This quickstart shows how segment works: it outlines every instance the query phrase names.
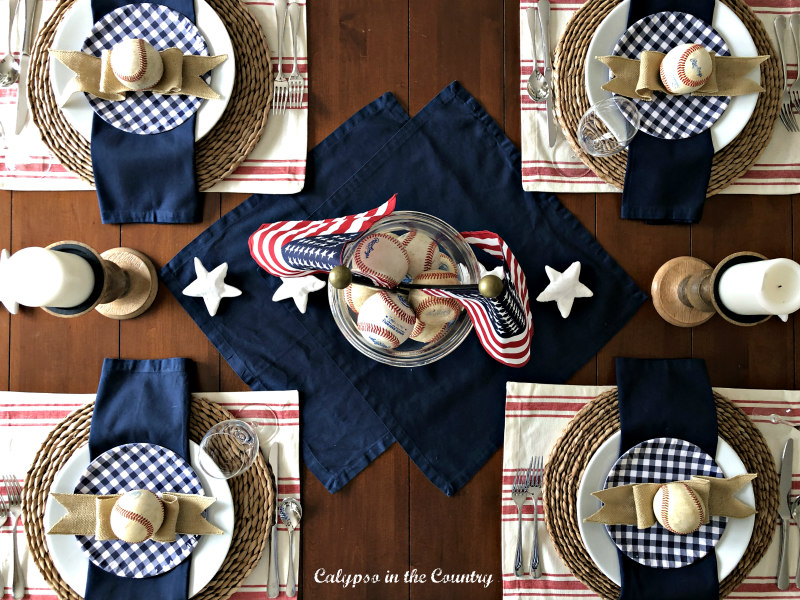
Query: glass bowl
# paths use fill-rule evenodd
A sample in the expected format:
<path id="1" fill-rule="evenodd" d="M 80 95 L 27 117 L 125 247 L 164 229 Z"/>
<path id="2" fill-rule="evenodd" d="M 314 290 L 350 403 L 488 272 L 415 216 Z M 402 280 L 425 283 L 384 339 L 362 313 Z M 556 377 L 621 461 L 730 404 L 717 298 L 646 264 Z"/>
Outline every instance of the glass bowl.
<path id="1" fill-rule="evenodd" d="M 357 328 L 357 314 L 349 308 L 345 300 L 344 290 L 338 290 L 328 283 L 328 298 L 334 320 L 345 338 L 364 355 L 378 362 L 397 367 L 417 367 L 432 363 L 444 357 L 460 345 L 472 329 L 472 324 L 465 310 L 452 322 L 443 336 L 435 342 L 423 343 L 408 339 L 395 349 L 380 348 L 369 343 Z M 386 232 L 402 235 L 411 230 L 420 231 L 438 243 L 440 252 L 449 256 L 456 265 L 456 275 L 462 284 L 478 284 L 480 277 L 479 266 L 471 247 L 457 231 L 445 222 L 428 214 L 411 211 L 398 211 L 382 219 L 360 237 L 375 233 Z M 352 268 L 352 259 L 359 238 L 346 246 L 342 258 L 342 264 Z"/>

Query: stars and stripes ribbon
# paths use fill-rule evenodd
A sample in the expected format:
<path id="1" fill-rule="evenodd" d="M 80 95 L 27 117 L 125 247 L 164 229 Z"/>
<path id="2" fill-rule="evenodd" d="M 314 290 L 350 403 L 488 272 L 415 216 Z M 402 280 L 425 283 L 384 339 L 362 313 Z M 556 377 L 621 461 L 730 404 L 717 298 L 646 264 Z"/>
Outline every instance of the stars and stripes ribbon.
<path id="1" fill-rule="evenodd" d="M 496 234 L 486 231 L 461 233 L 468 243 L 483 250 L 502 261 L 504 275 L 502 292 L 496 298 L 486 298 L 478 291 L 477 286 L 465 286 L 463 290 L 426 289 L 425 293 L 433 296 L 453 298 L 462 304 L 468 313 L 481 343 L 488 354 L 501 363 L 513 367 L 521 367 L 528 363 L 530 357 L 533 323 L 526 279 L 521 267 L 505 242 Z"/>
<path id="2" fill-rule="evenodd" d="M 297 277 L 324 272 L 329 272 L 332 268 L 341 264 L 341 256 L 345 245 L 356 238 L 380 219 L 392 213 L 395 207 L 396 195 L 382 205 L 372 210 L 354 215 L 316 221 L 282 221 L 263 225 L 249 237 L 249 246 L 251 255 L 258 265 L 272 275 L 280 277 Z"/>

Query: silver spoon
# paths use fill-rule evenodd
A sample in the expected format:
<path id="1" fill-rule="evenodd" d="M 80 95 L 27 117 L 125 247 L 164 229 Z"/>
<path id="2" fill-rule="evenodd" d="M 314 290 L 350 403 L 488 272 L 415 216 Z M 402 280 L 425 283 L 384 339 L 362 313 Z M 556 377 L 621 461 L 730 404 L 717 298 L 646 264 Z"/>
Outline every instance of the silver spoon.
<path id="1" fill-rule="evenodd" d="M 0 62 L 0 87 L 8 87 L 16 83 L 19 78 L 19 60 L 14 57 L 11 47 L 11 42 L 13 30 L 13 26 L 17 19 L 19 11 L 19 7 L 23 0 L 18 0 L 13 15 L 9 23 L 8 38 L 8 53 Z"/>
<path id="2" fill-rule="evenodd" d="M 293 498 L 285 498 L 281 503 L 278 510 L 280 518 L 283 523 L 288 529 L 290 541 L 290 549 L 289 553 L 290 561 L 289 572 L 287 578 L 287 596 L 292 597 L 296 595 L 294 558 L 293 543 L 293 534 L 299 523 L 302 516 L 302 508 L 299 501 Z"/>
<path id="3" fill-rule="evenodd" d="M 793 519 L 794 519 L 799 531 L 800 531 L 800 495 L 793 497 L 790 506 L 790 513 Z M 798 563 L 795 576 L 795 583 L 796 587 L 800 588 L 800 554 L 798 554 Z"/>
<path id="4" fill-rule="evenodd" d="M 526 9 L 533 53 L 533 70 L 527 82 L 527 91 L 532 100 L 536 102 L 544 101 L 549 96 L 549 85 L 546 81 L 543 74 L 538 70 L 538 60 L 536 46 L 536 38 L 535 33 L 538 11 L 536 7 Z"/>

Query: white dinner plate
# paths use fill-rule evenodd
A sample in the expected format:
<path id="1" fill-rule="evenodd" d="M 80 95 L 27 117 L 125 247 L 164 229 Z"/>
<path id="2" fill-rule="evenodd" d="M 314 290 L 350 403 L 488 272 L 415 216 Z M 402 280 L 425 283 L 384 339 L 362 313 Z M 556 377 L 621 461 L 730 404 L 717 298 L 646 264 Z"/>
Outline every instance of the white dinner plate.
<path id="1" fill-rule="evenodd" d="M 195 139 L 199 140 L 210 131 L 222 115 L 230 98 L 234 83 L 236 71 L 234 53 L 231 40 L 222 21 L 213 8 L 204 0 L 196 0 L 196 24 L 205 41 L 210 55 L 228 54 L 227 60 L 211 71 L 211 87 L 222 97 L 217 100 L 203 100 L 196 114 Z M 64 16 L 54 35 L 52 49 L 80 51 L 94 23 L 91 5 L 91 0 L 77 0 Z M 73 93 L 61 109 L 66 119 L 85 139 L 90 140 L 94 113 L 84 93 Z M 60 101 L 67 86 L 74 77 L 74 72 L 55 59 L 50 59 L 50 81 L 56 100 Z"/>
<path id="2" fill-rule="evenodd" d="M 577 507 L 579 528 L 584 545 L 593 561 L 606 576 L 619 586 L 621 581 L 617 551 L 617 547 L 609 535 L 604 524 L 593 522 L 584 522 L 584 519 L 595 513 L 603 504 L 591 493 L 603 489 L 608 473 L 619 457 L 620 432 L 616 432 L 600 446 L 587 465 L 578 489 Z M 729 518 L 723 534 L 715 547 L 719 579 L 721 581 L 730 574 L 743 557 L 752 535 L 755 521 L 755 514 L 745 518 Z M 730 445 L 719 437 L 715 461 L 727 478 L 747 473 L 744 465 Z M 736 494 L 737 498 L 750 506 L 756 506 L 752 482 L 748 484 Z"/>
<path id="3" fill-rule="evenodd" d="M 233 501 L 228 484 L 224 479 L 211 478 L 198 467 L 198 460 L 201 450 L 197 444 L 190 442 L 190 461 L 207 495 L 218 499 L 208 510 L 208 521 L 223 530 L 222 534 L 201 536 L 190 558 L 189 597 L 194 596 L 213 578 L 226 558 L 231 543 L 234 526 L 234 512 Z M 83 597 L 86 585 L 89 560 L 74 535 L 46 535 L 47 545 L 57 571 L 66 582 L 79 596 Z M 55 476 L 50 492 L 72 494 L 78 481 L 90 463 L 89 447 L 86 445 L 78 449 Z M 44 526 L 47 531 L 66 514 L 65 508 L 48 495 L 44 515 Z"/>
<path id="4" fill-rule="evenodd" d="M 594 104 L 613 95 L 600 87 L 609 81 L 609 69 L 594 57 L 611 55 L 618 40 L 627 28 L 627 18 L 630 0 L 624 0 L 615 7 L 599 25 L 590 43 L 587 53 L 585 69 L 585 83 L 590 104 Z M 752 115 L 758 98 L 758 93 L 732 97 L 729 106 L 710 129 L 714 151 L 718 152 L 734 139 L 743 129 Z M 758 55 L 753 39 L 743 22 L 737 17 L 729 7 L 717 0 L 715 4 L 712 26 L 726 42 L 732 56 L 751 57 Z M 761 84 L 760 67 L 748 73 L 747 78 Z"/>

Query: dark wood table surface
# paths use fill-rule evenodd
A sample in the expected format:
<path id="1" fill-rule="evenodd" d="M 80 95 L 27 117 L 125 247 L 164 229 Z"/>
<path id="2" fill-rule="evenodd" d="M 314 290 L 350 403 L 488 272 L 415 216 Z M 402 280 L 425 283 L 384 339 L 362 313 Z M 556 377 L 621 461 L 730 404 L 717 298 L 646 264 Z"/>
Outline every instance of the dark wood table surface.
<path id="1" fill-rule="evenodd" d="M 500 486 L 502 455 L 500 449 L 460 492 L 450 499 L 433 486 L 396 443 L 341 491 L 331 496 L 305 466 L 301 478 L 304 507 L 301 588 L 306 599 L 499 598 L 502 594 L 500 555 Z M 378 2 L 369 0 L 311 1 L 308 13 L 310 84 L 309 147 L 315 145 L 359 108 L 389 90 L 412 115 L 452 80 L 459 80 L 477 98 L 518 146 L 520 142 L 519 0 L 415 0 Z M 0 386 L 13 391 L 95 393 L 103 357 L 142 358 L 189 356 L 199 365 L 198 391 L 242 391 L 246 388 L 163 285 L 152 308 L 136 320 L 117 322 L 95 313 L 75 319 L 58 319 L 38 309 L 23 309 L 13 317 L 0 312 Z M 649 291 L 652 276 L 661 264 L 674 256 L 693 255 L 713 264 L 734 251 L 753 250 L 770 257 L 793 257 L 800 252 L 800 235 L 794 236 L 795 223 L 800 229 L 800 196 L 717 196 L 708 200 L 701 224 L 694 226 L 649 226 L 621 219 L 619 194 L 564 194 L 559 197 L 644 290 Z M 613 384 L 615 356 L 705 358 L 713 386 L 795 389 L 800 344 L 795 317 L 785 324 L 775 318 L 757 327 L 737 328 L 718 317 L 693 330 L 676 328 L 663 321 L 648 301 L 623 330 L 568 382 L 578 384 Z M 159 267 L 168 261 L 187 243 L 246 197 L 234 194 L 205 194 L 203 223 L 191 225 L 101 225 L 93 192 L 5 192 L 0 192 L 0 247 L 16 250 L 66 239 L 80 240 L 101 251 L 118 246 L 131 246 L 151 256 Z M 428 576 L 436 567 L 447 573 L 493 574 L 491 586 L 402 582 L 403 573 L 413 569 Z M 333 573 L 376 575 L 400 573 L 401 583 L 373 583 L 347 587 L 314 581 L 320 569 Z M 513 214 L 513 206 L 498 206 L 497 210 Z"/>

